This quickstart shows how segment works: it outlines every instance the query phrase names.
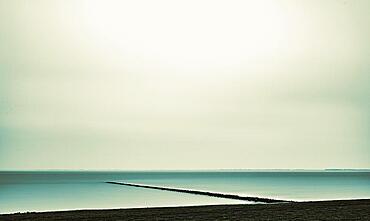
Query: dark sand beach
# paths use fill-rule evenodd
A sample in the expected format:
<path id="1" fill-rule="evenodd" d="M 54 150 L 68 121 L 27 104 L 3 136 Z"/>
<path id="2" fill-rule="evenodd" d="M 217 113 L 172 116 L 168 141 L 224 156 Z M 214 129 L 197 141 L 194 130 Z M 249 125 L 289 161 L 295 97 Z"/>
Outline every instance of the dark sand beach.
<path id="1" fill-rule="evenodd" d="M 370 199 L 362 200 L 342 200 L 330 201 L 308 202 L 302 202 L 267 204 L 241 205 L 223 205 L 201 206 L 177 207 L 148 208 L 128 209 L 94 210 L 83 210 L 56 212 L 24 213 L 5 215 L 0 215 L 0 220 L 4 221 L 11 220 L 370 220 Z"/>

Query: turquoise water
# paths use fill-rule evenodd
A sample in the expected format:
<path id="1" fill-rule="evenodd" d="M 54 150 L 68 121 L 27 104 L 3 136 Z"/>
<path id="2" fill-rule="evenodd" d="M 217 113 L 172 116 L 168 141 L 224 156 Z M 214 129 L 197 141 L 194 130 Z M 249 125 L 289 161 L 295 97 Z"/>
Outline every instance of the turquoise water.
<path id="1" fill-rule="evenodd" d="M 201 190 L 250 196 L 255 196 L 304 201 L 310 200 L 370 198 L 370 172 L 267 172 L 253 172 L 249 171 L 245 172 L 63 172 L 0 172 L 0 213 L 7 213 L 31 211 L 41 211 L 81 209 L 146 207 L 214 204 L 251 203 L 247 202 L 187 194 L 115 185 L 103 183 L 107 181 L 123 181 L 143 184 Z"/>

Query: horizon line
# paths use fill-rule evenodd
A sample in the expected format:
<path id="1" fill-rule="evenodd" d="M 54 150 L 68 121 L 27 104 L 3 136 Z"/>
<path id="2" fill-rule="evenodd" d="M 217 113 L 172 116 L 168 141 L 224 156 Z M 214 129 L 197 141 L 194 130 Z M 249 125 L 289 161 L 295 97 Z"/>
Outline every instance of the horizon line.
<path id="1" fill-rule="evenodd" d="M 366 171 L 370 170 L 370 168 L 227 168 L 211 169 L 206 169 L 0 169 L 0 172 L 36 172 L 34 171 L 43 172 L 63 171 L 70 172 L 188 172 L 186 171 L 193 172 L 205 172 L 209 171 L 210 172 L 223 171 L 227 172 L 228 171 Z"/>

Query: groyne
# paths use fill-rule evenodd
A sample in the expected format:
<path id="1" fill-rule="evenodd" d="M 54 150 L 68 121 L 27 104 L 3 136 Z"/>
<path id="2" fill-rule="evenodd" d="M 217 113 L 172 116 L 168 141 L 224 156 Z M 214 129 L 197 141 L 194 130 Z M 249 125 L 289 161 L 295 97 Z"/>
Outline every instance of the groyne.
<path id="1" fill-rule="evenodd" d="M 241 196 L 232 194 L 220 193 L 196 190 L 167 187 L 156 186 L 150 185 L 131 183 L 123 182 L 119 182 L 109 181 L 105 183 L 119 185 L 141 188 L 154 189 L 158 190 L 185 193 L 191 194 L 202 195 L 221 198 L 238 200 L 254 202 L 269 203 L 294 202 L 293 201 L 283 200 L 268 198 L 257 197 L 247 196 Z"/>

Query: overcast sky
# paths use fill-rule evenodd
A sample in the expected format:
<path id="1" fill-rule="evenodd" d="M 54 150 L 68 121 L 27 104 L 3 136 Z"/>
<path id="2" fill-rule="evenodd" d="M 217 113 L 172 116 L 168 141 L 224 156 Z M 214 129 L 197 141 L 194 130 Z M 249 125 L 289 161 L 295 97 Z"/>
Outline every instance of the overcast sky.
<path id="1" fill-rule="evenodd" d="M 23 1 L 0 0 L 0 169 L 204 169 L 233 168 L 370 168 L 370 1 L 321 0 L 231 1 L 192 0 L 182 1 L 53 1 L 45 0 Z"/>

